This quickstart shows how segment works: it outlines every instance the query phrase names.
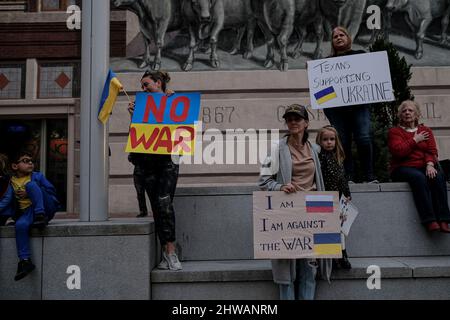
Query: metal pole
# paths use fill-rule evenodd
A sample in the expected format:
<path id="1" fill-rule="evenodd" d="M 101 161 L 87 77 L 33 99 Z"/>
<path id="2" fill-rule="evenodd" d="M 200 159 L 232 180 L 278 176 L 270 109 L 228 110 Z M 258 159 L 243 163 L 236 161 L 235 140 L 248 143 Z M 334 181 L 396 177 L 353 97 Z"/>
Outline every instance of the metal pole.
<path id="1" fill-rule="evenodd" d="M 109 67 L 110 19 L 110 0 L 82 0 L 82 36 L 81 75 L 80 147 L 80 221 L 104 221 L 108 219 L 108 182 L 109 170 L 108 147 L 108 130 L 97 118 L 99 104 L 103 87 Z"/>

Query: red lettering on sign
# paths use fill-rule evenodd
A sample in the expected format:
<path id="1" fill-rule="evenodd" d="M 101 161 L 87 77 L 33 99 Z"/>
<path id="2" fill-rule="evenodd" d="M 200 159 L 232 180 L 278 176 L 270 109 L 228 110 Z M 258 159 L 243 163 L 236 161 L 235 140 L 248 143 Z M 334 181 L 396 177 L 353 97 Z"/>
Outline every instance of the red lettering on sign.
<path id="1" fill-rule="evenodd" d="M 156 120 L 156 122 L 161 123 L 164 121 L 164 114 L 166 107 L 167 100 L 167 96 L 164 95 L 161 99 L 160 105 L 159 108 L 157 107 L 154 99 L 152 95 L 147 96 L 147 103 L 145 109 L 143 120 L 144 124 L 149 122 L 149 118 L 150 112 L 152 112 Z"/>
<path id="2" fill-rule="evenodd" d="M 175 122 L 183 122 L 187 119 L 190 107 L 190 100 L 185 96 L 179 96 L 173 100 L 172 105 L 171 103 L 170 118 Z M 176 111 L 178 104 L 183 104 L 183 109 L 181 115 L 177 116 Z"/>
<path id="3" fill-rule="evenodd" d="M 172 152 L 172 145 L 171 136 L 171 132 L 169 127 L 163 127 L 153 148 L 154 151 L 156 151 L 160 148 L 166 148 L 168 153 Z M 168 139 L 164 139 L 164 136 L 168 137 L 166 138 Z"/>
<path id="4" fill-rule="evenodd" d="M 130 129 L 130 143 L 132 148 L 134 149 L 140 145 L 140 144 L 144 144 L 143 145 L 146 150 L 150 149 L 151 146 L 154 142 L 158 135 L 160 130 L 156 127 L 151 134 L 149 139 L 147 141 L 144 133 L 141 137 L 140 136 L 137 140 L 136 133 L 136 128 L 132 127 Z"/>
<path id="5" fill-rule="evenodd" d="M 180 149 L 184 151 L 185 152 L 189 152 L 192 150 L 191 149 L 190 145 L 185 142 L 190 142 L 194 141 L 195 132 L 193 127 L 185 126 L 181 126 L 176 129 L 175 133 L 174 142 L 174 151 L 178 151 Z M 181 135 L 186 132 L 188 132 L 189 136 Z"/>

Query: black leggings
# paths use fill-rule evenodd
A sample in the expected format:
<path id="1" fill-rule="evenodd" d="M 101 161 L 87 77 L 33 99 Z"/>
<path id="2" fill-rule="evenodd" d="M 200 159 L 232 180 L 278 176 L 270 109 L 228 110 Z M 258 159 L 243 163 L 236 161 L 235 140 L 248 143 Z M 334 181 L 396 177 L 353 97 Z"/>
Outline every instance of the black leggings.
<path id="1" fill-rule="evenodd" d="M 133 175 L 135 187 L 137 192 L 140 212 L 143 213 L 147 212 L 145 201 L 145 191 L 150 200 L 153 215 L 155 222 L 155 226 L 161 245 L 165 245 L 166 243 L 175 241 L 175 215 L 173 205 L 173 201 L 178 177 L 179 165 L 172 163 L 171 156 L 163 155 L 144 155 L 141 161 L 136 161 Z"/>

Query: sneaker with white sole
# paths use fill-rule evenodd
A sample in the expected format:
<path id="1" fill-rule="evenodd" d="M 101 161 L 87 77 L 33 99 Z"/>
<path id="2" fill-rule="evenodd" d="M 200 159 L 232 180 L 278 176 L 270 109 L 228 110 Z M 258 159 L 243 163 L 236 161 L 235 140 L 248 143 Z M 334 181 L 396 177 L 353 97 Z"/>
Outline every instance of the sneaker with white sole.
<path id="1" fill-rule="evenodd" d="M 169 270 L 169 265 L 165 258 L 163 257 L 161 261 L 157 266 L 156 268 L 162 270 Z"/>
<path id="2" fill-rule="evenodd" d="M 176 254 L 176 253 L 167 254 L 166 252 L 163 252 L 163 258 L 167 261 L 168 265 L 168 269 L 171 270 L 175 271 L 177 270 L 181 270 L 182 268 L 181 264 Z"/>
<path id="3" fill-rule="evenodd" d="M 15 222 L 13 218 L 12 217 L 8 217 L 8 218 L 5 223 L 5 226 L 14 226 L 15 224 Z"/>

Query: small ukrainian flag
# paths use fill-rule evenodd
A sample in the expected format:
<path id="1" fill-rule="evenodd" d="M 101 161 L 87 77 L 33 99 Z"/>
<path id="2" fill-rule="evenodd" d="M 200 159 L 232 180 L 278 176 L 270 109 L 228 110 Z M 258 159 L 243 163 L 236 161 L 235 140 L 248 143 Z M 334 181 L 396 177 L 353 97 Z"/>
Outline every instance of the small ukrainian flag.
<path id="1" fill-rule="evenodd" d="M 324 89 L 314 94 L 315 97 L 319 105 L 324 103 L 335 98 L 337 98 L 337 95 L 332 85 L 329 87 Z"/>
<path id="2" fill-rule="evenodd" d="M 340 233 L 319 233 L 314 235 L 314 253 L 318 255 L 336 255 L 340 254 L 342 249 L 341 244 L 341 237 Z"/>
<path id="3" fill-rule="evenodd" d="M 100 103 L 98 118 L 104 125 L 108 120 L 113 108 L 119 92 L 123 87 L 117 77 L 115 73 L 109 70 L 107 78 L 104 87 Z"/>

